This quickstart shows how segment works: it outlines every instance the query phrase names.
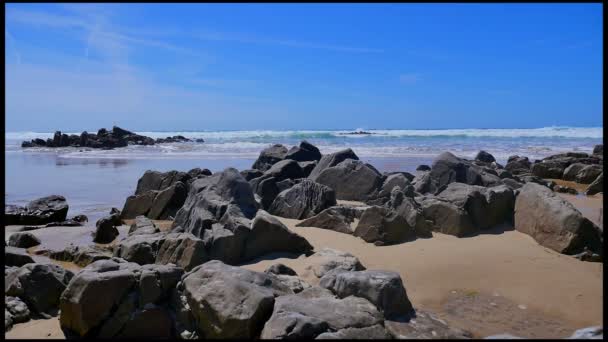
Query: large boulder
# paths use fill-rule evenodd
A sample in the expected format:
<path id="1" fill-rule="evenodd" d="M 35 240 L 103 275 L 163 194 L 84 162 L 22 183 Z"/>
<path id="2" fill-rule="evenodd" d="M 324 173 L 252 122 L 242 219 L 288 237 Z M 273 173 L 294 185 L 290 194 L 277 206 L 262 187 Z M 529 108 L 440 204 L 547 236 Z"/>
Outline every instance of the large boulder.
<path id="1" fill-rule="evenodd" d="M 576 182 L 584 184 L 589 184 L 593 182 L 603 171 L 603 167 L 600 165 L 587 165 L 587 166 L 583 168 L 576 174 L 575 179 Z"/>
<path id="2" fill-rule="evenodd" d="M 160 264 L 174 264 L 188 271 L 197 266 L 209 260 L 204 244 L 202 240 L 189 233 L 171 233 L 164 237 L 163 241 L 159 248 L 156 256 L 155 263 Z"/>
<path id="3" fill-rule="evenodd" d="M 299 162 L 310 161 L 316 161 L 320 160 L 322 156 L 318 148 L 305 140 L 300 143 L 298 147 L 295 146 L 290 149 L 285 156 L 285 159 L 290 159 L 295 160 Z"/>
<path id="4" fill-rule="evenodd" d="M 502 184 L 501 180 L 496 174 L 492 174 L 489 170 L 474 164 L 468 160 L 456 156 L 449 152 L 444 152 L 437 157 L 433 162 L 430 173 L 430 177 L 434 183 L 434 187 L 440 191 L 451 182 L 458 182 L 473 185 L 491 186 L 495 185 Z"/>
<path id="5" fill-rule="evenodd" d="M 531 163 L 527 157 L 522 157 L 515 155 L 509 157 L 506 166 L 505 164 L 505 169 L 509 171 L 513 174 L 518 174 L 523 173 L 530 172 Z"/>
<path id="6" fill-rule="evenodd" d="M 55 260 L 72 262 L 81 267 L 85 267 L 98 260 L 110 259 L 112 257 L 112 253 L 106 249 L 94 245 L 92 246 L 86 246 L 70 245 L 62 250 L 49 252 L 48 257 Z"/>
<path id="7" fill-rule="evenodd" d="M 375 305 L 387 317 L 409 317 L 413 310 L 401 278 L 399 274 L 391 271 L 373 270 L 364 270 L 366 271 L 335 272 L 325 275 L 320 281 L 320 286 L 330 290 L 341 299 L 350 296 L 365 298 Z"/>
<path id="8" fill-rule="evenodd" d="M 313 248 L 307 240 L 299 235 L 291 231 L 277 219 L 263 210 L 259 210 L 256 216 L 251 223 L 251 231 L 247 236 L 242 257 L 242 260 L 250 260 L 268 253 L 274 253 L 279 252 L 301 254 L 310 254 Z"/>
<path id="9" fill-rule="evenodd" d="M 143 215 L 152 219 L 157 219 L 164 220 L 175 216 L 177 212 L 182 206 L 188 194 L 188 186 L 180 180 L 167 187 L 162 190 L 148 190 L 128 197 L 123 208 L 121 216 L 124 219 L 132 219 L 138 216 Z"/>
<path id="10" fill-rule="evenodd" d="M 41 225 L 53 222 L 65 221 L 69 207 L 66 200 L 63 196 L 52 195 L 36 199 L 30 202 L 24 207 L 9 205 L 5 206 L 5 225 Z"/>
<path id="11" fill-rule="evenodd" d="M 371 206 L 364 211 L 354 231 L 353 235 L 360 237 L 367 242 L 371 242 L 382 245 L 398 243 L 410 240 L 416 237 L 416 233 L 413 227 L 409 225 L 404 216 L 397 213 L 385 207 L 377 206 Z"/>
<path id="12" fill-rule="evenodd" d="M 589 196 L 594 195 L 598 193 L 603 192 L 603 172 L 599 175 L 598 175 L 596 179 L 589 185 L 585 191 L 585 194 Z"/>
<path id="13" fill-rule="evenodd" d="M 603 157 L 603 144 L 598 144 L 600 145 L 595 145 L 592 152 L 594 156 L 595 155 L 602 155 Z"/>
<path id="14" fill-rule="evenodd" d="M 8 246 L 16 247 L 21 248 L 27 248 L 35 246 L 41 243 L 40 239 L 33 234 L 28 232 L 14 232 L 9 238 Z"/>
<path id="15" fill-rule="evenodd" d="M 351 225 L 357 217 L 358 211 L 350 207 L 344 206 L 333 206 L 322 211 L 316 215 L 302 221 L 296 224 L 297 227 L 314 227 L 328 229 L 343 233 L 350 234 L 354 233 L 354 229 Z"/>
<path id="16" fill-rule="evenodd" d="M 171 265 L 150 265 L 140 266 L 114 257 L 112 260 L 102 260 L 94 262 L 78 273 L 70 282 L 60 298 L 60 322 L 61 328 L 81 337 L 103 338 L 120 337 L 145 337 L 168 338 L 174 337 L 174 326 L 168 303 L 171 292 L 175 287 L 183 273 L 181 268 Z"/>
<path id="17" fill-rule="evenodd" d="M 322 157 L 314 168 L 309 175 L 308 178 L 315 181 L 322 171 L 328 168 L 336 165 L 347 159 L 352 159 L 357 160 L 359 159 L 355 153 L 349 148 L 334 153 L 322 156 Z"/>
<path id="18" fill-rule="evenodd" d="M 544 178 L 548 178 L 559 179 L 563 175 L 566 168 L 565 164 L 557 162 L 543 160 L 543 161 L 532 164 L 531 169 L 532 174 L 539 177 Z"/>
<path id="19" fill-rule="evenodd" d="M 255 178 L 262 176 L 264 172 L 260 170 L 254 169 L 248 169 L 240 171 L 241 176 L 242 175 L 245 180 L 249 181 Z"/>
<path id="20" fill-rule="evenodd" d="M 137 216 L 135 220 L 131 225 L 128 233 L 129 235 L 138 234 L 152 234 L 159 233 L 160 229 L 155 225 L 153 221 L 148 218 L 144 216 Z"/>
<path id="21" fill-rule="evenodd" d="M 334 296 L 329 291 L 325 292 L 317 290 L 313 287 L 297 294 L 278 297 L 275 302 L 272 314 L 264 326 L 260 337 L 264 339 L 280 339 L 305 338 L 312 339 L 324 333 L 338 333 L 352 329 L 356 330 L 354 334 L 367 328 L 378 326 L 382 329 L 383 321 L 382 315 L 371 302 L 365 299 L 353 296 L 341 299 Z M 349 332 L 351 337 L 353 332 Z"/>
<path id="22" fill-rule="evenodd" d="M 306 179 L 301 182 L 288 189 L 283 191 L 277 195 L 268 211 L 274 215 L 288 218 L 301 219 L 305 219 L 314 216 L 323 210 L 336 204 L 335 191 L 329 187 L 315 182 L 308 179 Z"/>
<path id="23" fill-rule="evenodd" d="M 479 161 L 484 163 L 488 163 L 488 164 L 496 161 L 493 155 L 485 151 L 482 150 L 478 152 L 475 158 L 476 161 Z"/>
<path id="24" fill-rule="evenodd" d="M 251 271 L 237 267 L 229 266 L 217 260 L 212 260 L 195 268 L 182 278 L 182 284 L 177 287 L 182 288 L 195 323 L 195 329 L 206 338 L 253 338 L 258 336 L 263 325 L 272 312 L 276 296 L 289 294 L 293 292 L 272 275 Z"/>
<path id="25" fill-rule="evenodd" d="M 308 177 L 316 166 L 318 162 L 316 161 L 307 161 L 303 162 L 298 162 L 302 170 L 304 177 Z"/>
<path id="26" fill-rule="evenodd" d="M 4 262 L 5 266 L 14 266 L 19 267 L 29 263 L 33 263 L 35 262 L 30 255 L 29 256 L 24 248 L 19 248 L 15 247 L 5 246 L 5 255 Z"/>
<path id="27" fill-rule="evenodd" d="M 337 199 L 348 200 L 364 201 L 375 191 L 379 189 L 382 183 L 382 175 L 374 168 L 370 165 L 354 159 L 347 159 L 334 166 L 323 169 L 315 179 L 316 182 L 327 186 L 334 189 Z"/>
<path id="28" fill-rule="evenodd" d="M 486 188 L 485 187 L 468 185 L 463 183 L 450 183 L 447 188 L 438 194 L 437 197 L 448 201 L 458 206 L 466 211 L 471 219 L 471 223 L 477 228 L 482 229 L 487 229 L 503 223 L 512 223 L 515 198 L 513 191 L 507 186 L 503 185 Z"/>
<path id="29" fill-rule="evenodd" d="M 580 163 L 574 163 L 570 165 L 564 170 L 564 171 L 561 177 L 561 179 L 569 181 L 574 181 L 576 177 L 576 176 L 581 170 L 587 166 L 586 164 Z"/>
<path id="30" fill-rule="evenodd" d="M 365 268 L 355 256 L 349 253 L 329 248 L 324 248 L 309 256 L 306 260 L 309 265 L 305 267 L 307 270 L 312 272 L 317 278 L 321 278 L 330 272 L 353 271 L 358 271 L 365 270 Z"/>
<path id="31" fill-rule="evenodd" d="M 165 237 L 164 233 L 157 233 L 155 234 L 133 234 L 121 240 L 115 247 L 113 256 L 115 256 L 140 265 L 151 264 L 155 263 L 160 246 L 163 244 Z"/>
<path id="32" fill-rule="evenodd" d="M 139 195 L 151 190 L 163 190 L 173 185 L 178 182 L 187 183 L 191 179 L 191 175 L 187 173 L 174 170 L 166 172 L 161 172 L 157 171 L 147 170 L 138 181 L 135 193 L 135 195 Z"/>
<path id="33" fill-rule="evenodd" d="M 254 185 L 258 182 L 265 179 L 273 177 L 278 182 L 288 179 L 296 179 L 305 177 L 298 162 L 290 159 L 286 159 L 278 162 L 274 164 L 268 169 L 264 173 L 261 177 L 259 177 L 256 183 L 256 179 L 251 181 L 253 187 L 255 192 L 256 186 Z"/>
<path id="34" fill-rule="evenodd" d="M 521 188 L 515 203 L 514 225 L 516 230 L 531 236 L 540 244 L 561 253 L 571 255 L 583 252 L 586 246 L 592 252 L 603 256 L 603 234 L 596 225 L 586 218 L 571 204 L 547 188 L 533 183 L 528 183 Z"/>
<path id="35" fill-rule="evenodd" d="M 11 272 L 6 276 L 5 283 L 5 295 L 9 296 L 18 297 L 27 304 L 30 310 L 40 314 L 53 314 L 59 305 L 59 299 L 61 294 L 65 289 L 74 274 L 60 266 L 52 264 L 31 263 L 20 267 L 18 270 Z"/>
<path id="36" fill-rule="evenodd" d="M 252 166 L 253 169 L 257 169 L 263 171 L 269 170 L 271 166 L 280 161 L 284 159 L 288 151 L 286 147 L 280 144 L 275 144 L 261 151 L 259 156 Z"/>
<path id="37" fill-rule="evenodd" d="M 119 231 L 116 227 L 121 225 L 120 214 L 113 214 L 103 217 L 96 222 L 96 229 L 93 235 L 93 241 L 97 243 L 105 244 L 110 243 L 119 235 Z"/>
<path id="38" fill-rule="evenodd" d="M 432 228 L 433 230 L 441 233 L 453 235 L 459 237 L 469 236 L 478 232 L 479 228 L 472 224 L 471 219 L 466 210 L 455 204 L 443 199 L 435 197 L 425 197 L 420 200 L 421 207 L 423 215 L 426 219 L 432 222 Z"/>

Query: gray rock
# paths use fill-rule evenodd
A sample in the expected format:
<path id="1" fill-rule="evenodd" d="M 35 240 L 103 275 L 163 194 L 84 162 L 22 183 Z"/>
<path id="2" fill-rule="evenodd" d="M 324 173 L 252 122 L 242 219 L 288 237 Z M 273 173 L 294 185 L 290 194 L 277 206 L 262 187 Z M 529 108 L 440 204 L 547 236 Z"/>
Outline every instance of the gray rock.
<path id="1" fill-rule="evenodd" d="M 314 227 L 334 230 L 342 233 L 351 234 L 354 232 L 354 227 L 351 227 L 351 225 L 357 217 L 356 210 L 350 207 L 342 206 L 333 206 L 322 211 L 316 215 L 302 221 L 295 225 L 298 227 Z"/>
<path id="2" fill-rule="evenodd" d="M 530 172 L 531 163 L 527 157 L 521 157 L 516 155 L 514 156 L 510 156 L 506 165 L 505 164 L 505 169 L 509 171 L 514 174 L 519 174 L 523 172 Z"/>
<path id="3" fill-rule="evenodd" d="M 567 339 L 603 339 L 603 327 L 597 326 L 593 326 L 595 327 L 590 327 L 577 330 Z M 600 146 L 604 146 L 602 145 L 597 145 Z M 594 148 L 594 152 L 595 154 L 595 150 Z"/>
<path id="4" fill-rule="evenodd" d="M 587 165 L 582 163 L 573 163 L 566 168 L 563 173 L 561 179 L 569 181 L 574 181 L 577 174 Z"/>
<path id="5" fill-rule="evenodd" d="M 342 298 L 353 296 L 364 298 L 368 300 L 376 306 L 387 317 L 409 317 L 413 309 L 400 276 L 397 272 L 376 270 L 365 270 L 367 271 L 333 272 L 322 277 L 320 281 L 320 286 L 331 290 L 337 297 Z"/>
<path id="6" fill-rule="evenodd" d="M 433 230 L 446 234 L 453 235 L 459 237 L 469 236 L 478 232 L 479 228 L 474 226 L 466 210 L 457 205 L 445 200 L 438 198 L 430 197 L 424 199 L 421 203 L 422 212 L 424 217 L 433 223 Z"/>
<path id="7" fill-rule="evenodd" d="M 35 246 L 41 244 L 40 239 L 35 236 L 34 234 L 26 232 L 16 232 L 11 234 L 9 238 L 8 246 L 16 247 L 21 248 L 27 248 Z"/>
<path id="8" fill-rule="evenodd" d="M 298 147 L 295 146 L 290 149 L 285 156 L 285 159 L 290 159 L 295 160 L 299 162 L 308 161 L 317 161 L 321 159 L 322 155 L 317 147 L 304 140 L 300 144 Z"/>
<path id="9" fill-rule="evenodd" d="M 603 171 L 587 188 L 585 192 L 586 195 L 590 196 L 598 193 L 603 192 Z"/>
<path id="10" fill-rule="evenodd" d="M 4 260 L 5 266 L 15 266 L 19 267 L 29 263 L 33 263 L 35 262 L 30 255 L 28 255 L 25 249 L 15 247 L 5 246 L 5 258 Z"/>
<path id="11" fill-rule="evenodd" d="M 284 159 L 288 151 L 286 147 L 280 144 L 275 144 L 261 151 L 259 156 L 252 166 L 253 169 L 257 169 L 263 171 L 269 170 L 271 166 L 280 161 Z"/>
<path id="12" fill-rule="evenodd" d="M 135 218 L 135 222 L 131 225 L 128 233 L 129 235 L 138 234 L 154 234 L 160 232 L 160 229 L 155 225 L 153 221 L 148 218 L 144 216 L 139 216 Z"/>
<path id="13" fill-rule="evenodd" d="M 548 161 L 544 160 L 541 162 L 532 164 L 531 169 L 532 174 L 539 177 L 544 178 L 548 178 L 559 179 L 563 175 L 566 168 L 565 164 L 553 161 L 548 160 Z"/>
<path id="14" fill-rule="evenodd" d="M 476 161 L 478 161 L 486 163 L 491 163 L 496 161 L 493 155 L 485 151 L 482 150 L 478 152 L 475 158 Z"/>
<path id="15" fill-rule="evenodd" d="M 135 195 L 143 194 L 149 191 L 158 191 L 166 189 L 178 182 L 187 183 L 191 179 L 191 175 L 187 173 L 174 170 L 166 172 L 162 172 L 147 170 L 144 174 L 139 180 L 136 188 Z"/>
<path id="16" fill-rule="evenodd" d="M 183 292 L 186 298 L 198 332 L 206 338 L 254 338 L 258 335 L 263 324 L 271 314 L 276 296 L 292 293 L 292 291 L 280 282 L 273 276 L 236 267 L 226 265 L 215 259 L 197 267 L 183 277 Z"/>
<path id="17" fill-rule="evenodd" d="M 83 246 L 71 245 L 60 251 L 50 251 L 49 258 L 61 261 L 65 261 L 72 262 L 81 267 L 85 267 L 90 264 L 98 260 L 110 259 L 112 257 L 112 253 L 103 248 L 92 246 Z"/>
<path id="18" fill-rule="evenodd" d="M 356 154 L 349 148 L 334 153 L 322 156 L 318 163 L 308 176 L 308 178 L 314 181 L 317 181 L 317 177 L 321 174 L 322 171 L 330 167 L 336 166 L 338 164 L 347 159 L 359 160 Z"/>
<path id="19" fill-rule="evenodd" d="M 287 266 L 281 263 L 277 263 L 268 267 L 264 272 L 267 273 L 278 275 L 282 275 L 297 276 L 297 274 L 294 270 Z"/>
<path id="20" fill-rule="evenodd" d="M 158 253 L 159 248 L 163 243 L 166 235 L 162 233 L 157 233 L 155 234 L 136 234 L 126 237 L 117 244 L 114 250 L 114 256 L 142 265 L 155 263 Z"/>
<path id="21" fill-rule="evenodd" d="M 96 231 L 94 232 L 93 239 L 94 242 L 104 244 L 112 242 L 119 234 L 119 230 L 115 227 L 121 225 L 120 215 L 116 214 L 111 214 L 113 215 L 106 216 L 100 219 L 96 222 Z"/>
<path id="22" fill-rule="evenodd" d="M 603 256 L 602 234 L 598 227 L 580 213 L 574 206 L 545 187 L 532 183 L 528 183 L 521 188 L 515 203 L 515 216 L 514 225 L 516 230 L 531 236 L 540 244 L 561 253 L 570 255 L 580 253 L 586 247 L 593 252 Z"/>
<path id="23" fill-rule="evenodd" d="M 41 225 L 53 222 L 65 221 L 69 207 L 66 200 L 63 196 L 52 195 L 36 199 L 30 202 L 24 207 L 9 205 L 5 206 L 4 225 Z"/>
<path id="24" fill-rule="evenodd" d="M 312 171 L 316 166 L 318 162 L 316 161 L 307 161 L 303 162 L 298 162 L 298 163 L 302 170 L 304 177 L 308 177 Z"/>
<path id="25" fill-rule="evenodd" d="M 321 334 L 316 337 L 316 339 L 392 339 L 391 334 L 381 325 L 375 325 L 370 327 L 356 328 L 348 328 L 340 330 L 336 332 L 326 332 Z"/>
<path id="26" fill-rule="evenodd" d="M 275 215 L 288 218 L 301 219 L 305 219 L 314 216 L 323 210 L 337 204 L 334 190 L 327 186 L 306 179 L 301 182 L 288 189 L 283 191 L 277 195 L 270 207 L 269 212 Z"/>
<path id="27" fill-rule="evenodd" d="M 473 337 L 471 333 L 460 329 L 448 326 L 445 322 L 431 313 L 420 310 L 416 310 L 415 314 L 406 321 L 401 319 L 397 320 L 385 320 L 384 324 L 386 329 L 390 332 L 393 337 L 397 339 L 469 339 Z"/>
<path id="28" fill-rule="evenodd" d="M 354 159 L 347 159 L 336 165 L 322 170 L 316 178 L 316 182 L 327 186 L 334 189 L 337 199 L 364 201 L 375 191 L 379 189 L 382 182 L 382 175 L 370 165 Z"/>
<path id="29" fill-rule="evenodd" d="M 20 298 L 16 297 L 9 296 L 5 296 L 5 316 L 7 310 L 10 315 L 11 324 L 26 322 L 30 319 L 30 311 L 27 306 Z"/>
<path id="30" fill-rule="evenodd" d="M 364 211 L 354 231 L 353 235 L 360 237 L 367 242 L 371 242 L 379 244 L 392 244 L 410 240 L 414 238 L 416 234 L 414 228 L 409 225 L 404 216 L 384 207 L 376 206 L 372 206 Z"/>
<path id="31" fill-rule="evenodd" d="M 589 184 L 593 182 L 599 175 L 603 173 L 603 167 L 600 165 L 587 165 L 587 166 L 581 169 L 577 174 L 575 178 L 575 181 L 579 183 L 585 184 Z"/>
<path id="32" fill-rule="evenodd" d="M 311 270 L 317 278 L 321 278 L 330 271 L 358 271 L 365 270 L 365 268 L 355 256 L 349 253 L 329 248 L 324 248 L 305 259 L 309 264 L 306 268 L 307 270 Z"/>
<path id="33" fill-rule="evenodd" d="M 204 244 L 202 240 L 189 233 L 172 233 L 165 236 L 164 240 L 160 246 L 156 256 L 155 263 L 160 264 L 174 264 L 188 271 L 197 266 L 209 260 Z"/>
<path id="34" fill-rule="evenodd" d="M 37 264 L 31 263 L 20 267 L 19 269 L 9 273 L 5 280 L 5 294 L 8 296 L 19 297 L 33 311 L 40 314 L 51 314 L 56 310 L 59 305 L 59 300 L 60 296 L 74 275 L 71 271 L 65 269 L 60 266 L 52 264 Z"/>
<path id="35" fill-rule="evenodd" d="M 240 171 L 240 173 L 244 179 L 245 178 L 248 182 L 249 181 L 255 178 L 259 177 L 263 175 L 263 171 L 255 169 L 248 169 Z"/>

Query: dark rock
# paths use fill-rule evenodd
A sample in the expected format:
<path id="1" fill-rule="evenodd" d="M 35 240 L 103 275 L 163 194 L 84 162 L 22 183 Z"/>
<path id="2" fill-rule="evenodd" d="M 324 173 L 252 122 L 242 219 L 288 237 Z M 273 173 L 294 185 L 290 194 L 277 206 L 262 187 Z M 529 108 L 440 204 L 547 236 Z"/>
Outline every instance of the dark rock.
<path id="1" fill-rule="evenodd" d="M 337 297 L 342 298 L 353 296 L 364 298 L 368 300 L 376 306 L 387 317 L 407 317 L 411 314 L 413 309 L 400 276 L 398 273 L 390 271 L 370 270 L 360 271 L 342 272 L 326 274 L 320 281 L 320 286 L 331 290 Z"/>
<path id="2" fill-rule="evenodd" d="M 599 165 L 588 165 L 580 170 L 577 174 L 575 178 L 575 181 L 579 183 L 585 184 L 589 184 L 593 182 L 602 172 L 603 174 L 603 169 L 604 168 Z"/>
<path id="3" fill-rule="evenodd" d="M 496 161 L 493 155 L 485 151 L 482 150 L 478 152 L 475 158 L 476 161 L 480 161 L 486 163 L 491 163 Z"/>
<path id="4" fill-rule="evenodd" d="M 138 181 L 136 189 L 135 194 L 136 195 L 142 194 L 150 190 L 163 190 L 173 185 L 178 182 L 187 183 L 191 176 L 187 173 L 174 170 L 162 173 L 157 171 L 147 170 L 144 174 Z"/>
<path id="5" fill-rule="evenodd" d="M 269 212 L 275 215 L 288 218 L 303 219 L 311 217 L 315 215 L 323 210 L 336 204 L 335 192 L 329 187 L 314 182 L 308 179 L 306 179 L 301 182 L 288 189 L 283 191 L 277 195 L 270 207 Z"/>
<path id="6" fill-rule="evenodd" d="M 72 220 L 81 223 L 88 222 L 88 217 L 85 215 L 77 215 L 73 217 Z"/>
<path id="7" fill-rule="evenodd" d="M 493 174 L 488 170 L 476 165 L 465 159 L 459 158 L 448 152 L 444 152 L 437 157 L 434 161 L 430 172 L 430 176 L 435 188 L 439 190 L 453 182 L 458 182 L 472 185 L 491 186 L 503 184 L 499 177 Z"/>
<path id="8" fill-rule="evenodd" d="M 271 314 L 276 296 L 292 293 L 293 292 L 271 275 L 251 271 L 237 267 L 229 266 L 217 260 L 213 260 L 197 267 L 183 277 L 183 291 L 195 322 L 197 331 L 206 338 L 253 338 L 259 335 L 261 327 Z"/>
<path id="9" fill-rule="evenodd" d="M 528 183 L 521 188 L 515 203 L 515 229 L 531 236 L 542 245 L 560 253 L 572 255 L 582 252 L 585 247 L 603 257 L 602 234 L 598 227 L 585 217 L 571 204 L 543 186 L 532 183 Z"/>
<path id="10" fill-rule="evenodd" d="M 336 165 L 325 169 L 316 177 L 315 181 L 334 189 L 337 199 L 363 201 L 367 199 L 375 190 L 379 189 L 382 183 L 382 175 L 370 165 L 354 159 L 347 159 Z"/>
<path id="11" fill-rule="evenodd" d="M 411 184 L 414 186 L 414 191 L 422 194 L 429 193 L 434 194 L 437 190 L 436 182 L 431 177 L 430 171 L 420 171 L 415 177 Z"/>
<path id="12" fill-rule="evenodd" d="M 135 222 L 131 225 L 128 233 L 129 235 L 136 234 L 154 234 L 160 232 L 159 228 L 155 225 L 153 221 L 149 219 L 144 216 L 139 216 L 135 218 Z"/>
<path id="13" fill-rule="evenodd" d="M 47 223 L 64 221 L 66 219 L 68 210 L 68 204 L 63 196 L 52 195 L 52 196 L 43 197 L 30 202 L 24 207 L 9 205 L 5 206 L 5 225 L 42 225 Z"/>
<path id="14" fill-rule="evenodd" d="M 255 169 L 249 169 L 240 171 L 241 176 L 244 178 L 248 181 L 253 180 L 251 179 L 257 178 L 263 175 L 263 171 L 262 171 Z"/>
<path id="15" fill-rule="evenodd" d="M 341 206 L 333 206 L 322 211 L 316 215 L 302 221 L 295 225 L 298 227 L 314 227 L 334 230 L 343 233 L 352 234 L 355 228 L 350 226 L 354 221 L 356 217 L 355 210 L 349 207 Z"/>
<path id="16" fill-rule="evenodd" d="M 257 169 L 263 171 L 269 170 L 271 166 L 280 161 L 284 159 L 288 151 L 286 147 L 280 144 L 276 144 L 261 151 L 259 156 L 252 166 L 253 169 Z"/>
<path id="17" fill-rule="evenodd" d="M 158 251 L 155 262 L 158 264 L 167 264 L 172 263 L 188 271 L 197 266 L 209 260 L 203 241 L 191 234 L 187 233 L 173 233 L 167 235 L 161 245 Z"/>
<path id="18" fill-rule="evenodd" d="M 525 172 L 530 172 L 531 163 L 527 157 L 521 157 L 516 155 L 514 156 L 510 156 L 506 165 L 505 164 L 505 169 L 509 171 L 514 174 L 517 174 Z"/>
<path id="19" fill-rule="evenodd" d="M 589 196 L 594 195 L 598 193 L 603 192 L 603 171 L 587 188 L 585 192 L 585 194 Z"/>
<path id="20" fill-rule="evenodd" d="M 42 264 L 32 263 L 22 266 L 17 270 L 8 274 L 5 280 L 5 295 L 9 296 L 18 297 L 25 302 L 32 311 L 42 314 L 51 314 L 56 310 L 59 305 L 59 300 L 60 296 L 73 276 L 72 272 L 54 264 Z"/>
<path id="21" fill-rule="evenodd" d="M 603 144 L 598 144 L 600 145 L 595 145 L 592 152 L 594 155 L 599 154 L 599 155 L 603 155 Z"/>
<path id="22" fill-rule="evenodd" d="M 198 143 L 203 143 L 205 142 L 204 139 L 200 138 L 195 139 L 195 142 Z"/>
<path id="23" fill-rule="evenodd" d="M 322 156 L 322 157 L 314 168 L 309 175 L 308 178 L 315 181 L 322 171 L 330 167 L 336 166 L 338 164 L 347 159 L 359 160 L 356 154 L 349 148 L 334 153 Z"/>
<path id="24" fill-rule="evenodd" d="M 147 217 L 159 220 L 165 220 L 175 216 L 177 212 L 182 206 L 186 199 L 188 194 L 188 188 L 183 182 L 177 182 L 169 187 L 157 193 L 155 197 L 148 213 L 147 212 Z"/>
<path id="25" fill-rule="evenodd" d="M 464 209 L 446 200 L 434 197 L 423 198 L 421 204 L 422 212 L 425 218 L 433 223 L 433 230 L 441 233 L 453 235 L 459 237 L 467 236 L 478 232 L 478 228 L 473 225 L 470 217 Z"/>
<path id="26" fill-rule="evenodd" d="M 115 227 L 121 225 L 120 216 L 115 214 L 107 216 L 100 219 L 96 222 L 96 230 L 94 234 L 93 241 L 97 243 L 101 243 L 103 244 L 112 242 L 119 234 L 119 230 Z"/>
<path id="27" fill-rule="evenodd" d="M 16 247 L 21 248 L 27 248 L 35 246 L 41 244 L 40 239 L 35 236 L 34 234 L 26 232 L 16 232 L 11 234 L 9 238 L 8 246 Z"/>
<path id="28" fill-rule="evenodd" d="M 127 219 L 131 219 L 141 215 L 147 215 L 151 208 L 158 193 L 157 191 L 148 191 L 138 195 L 134 195 L 127 197 L 123 209 L 121 213 L 122 218 Z"/>
<path id="29" fill-rule="evenodd" d="M 376 206 L 372 206 L 364 211 L 352 235 L 360 237 L 367 242 L 371 242 L 385 244 L 392 244 L 407 241 L 415 238 L 415 229 L 408 224 L 404 216 L 398 214 L 384 207 Z"/>
<path id="30" fill-rule="evenodd" d="M 302 170 L 304 177 L 308 177 L 312 171 L 316 166 L 317 165 L 317 161 L 306 161 L 304 162 L 298 162 Z"/>
<path id="31" fill-rule="evenodd" d="M 321 159 L 322 155 L 317 147 L 304 140 L 300 143 L 299 147 L 293 147 L 289 150 L 285 156 L 285 159 L 290 159 L 295 160 L 299 162 L 310 161 L 317 161 Z"/>
<path id="32" fill-rule="evenodd" d="M 394 338 L 399 339 L 470 339 L 473 337 L 471 333 L 460 329 L 448 326 L 445 322 L 429 312 L 425 312 L 417 309 L 415 313 L 409 320 L 405 321 L 401 319 L 397 320 L 386 320 L 384 323 L 385 329 L 389 331 Z"/>
<path id="33" fill-rule="evenodd" d="M 257 194 L 261 197 L 261 207 L 266 210 L 269 209 L 277 195 L 281 192 L 277 184 L 276 178 L 270 177 L 271 178 L 262 179 L 257 185 L 255 189 Z"/>
<path id="34" fill-rule="evenodd" d="M 349 253 L 329 248 L 324 248 L 310 256 L 305 260 L 310 264 L 305 268 L 311 271 L 317 278 L 321 278 L 325 275 L 331 272 L 354 271 L 358 271 L 365 270 L 365 268 L 355 256 Z"/>
<path id="35" fill-rule="evenodd" d="M 153 264 L 157 258 L 159 248 L 164 242 L 165 235 L 161 233 L 157 233 L 155 234 L 133 234 L 121 240 L 115 247 L 113 255 L 115 256 L 140 265 Z"/>
<path id="36" fill-rule="evenodd" d="M 5 246 L 5 258 L 4 260 L 5 266 L 14 266 L 19 267 L 29 263 L 33 263 L 35 262 L 30 255 L 28 255 L 25 249 L 7 246 Z"/>
<path id="37" fill-rule="evenodd" d="M 52 259 L 71 262 L 81 267 L 85 267 L 90 264 L 98 260 L 110 259 L 112 255 L 108 250 L 94 246 L 80 246 L 70 245 L 63 250 L 57 251 L 51 251 L 48 256 Z"/>
<path id="38" fill-rule="evenodd" d="M 419 165 L 416 169 L 416 171 L 430 171 L 431 169 L 431 167 L 427 165 L 423 164 L 421 165 Z"/>
<path id="39" fill-rule="evenodd" d="M 565 166 L 561 163 L 556 163 L 549 161 L 544 161 L 532 164 L 531 169 L 532 174 L 539 177 L 544 178 L 550 178 L 559 179 L 563 174 L 565 170 Z"/>
<path id="40" fill-rule="evenodd" d="M 266 170 L 261 178 L 267 178 L 274 177 L 277 182 L 287 179 L 294 179 L 303 178 L 304 176 L 301 168 L 297 162 L 292 160 L 286 159 L 287 160 L 282 160 L 274 164 L 268 169 Z"/>
<path id="41" fill-rule="evenodd" d="M 292 269 L 285 265 L 280 263 L 276 263 L 268 267 L 264 272 L 267 273 L 278 275 L 284 275 L 297 276 L 297 273 Z"/>
<path id="42" fill-rule="evenodd" d="M 581 170 L 587 166 L 586 164 L 580 163 L 573 163 L 566 168 L 560 178 L 564 180 L 570 181 L 574 181 L 576 176 Z"/>

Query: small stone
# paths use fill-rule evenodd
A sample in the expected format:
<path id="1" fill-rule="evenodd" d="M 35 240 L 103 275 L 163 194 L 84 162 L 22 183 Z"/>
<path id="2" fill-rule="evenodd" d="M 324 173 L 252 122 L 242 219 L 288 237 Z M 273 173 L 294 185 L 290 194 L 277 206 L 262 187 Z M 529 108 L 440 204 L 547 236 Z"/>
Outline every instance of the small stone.
<path id="1" fill-rule="evenodd" d="M 526 310 L 527 308 L 527 306 L 525 305 L 522 304 L 518 305 L 518 308 L 522 310 Z"/>

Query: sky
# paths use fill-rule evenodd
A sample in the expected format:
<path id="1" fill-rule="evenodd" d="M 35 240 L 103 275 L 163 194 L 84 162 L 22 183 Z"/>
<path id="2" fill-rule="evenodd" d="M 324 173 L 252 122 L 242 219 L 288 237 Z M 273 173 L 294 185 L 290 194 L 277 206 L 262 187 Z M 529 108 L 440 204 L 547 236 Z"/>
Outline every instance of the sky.
<path id="1" fill-rule="evenodd" d="M 159 130 L 354 129 L 531 128 L 553 126 L 602 126 L 603 87 L 602 82 L 603 18 L 601 4 L 288 4 L 6 4 L 5 9 L 6 131 L 92 131 L 115 124 L 134 131 Z"/>

